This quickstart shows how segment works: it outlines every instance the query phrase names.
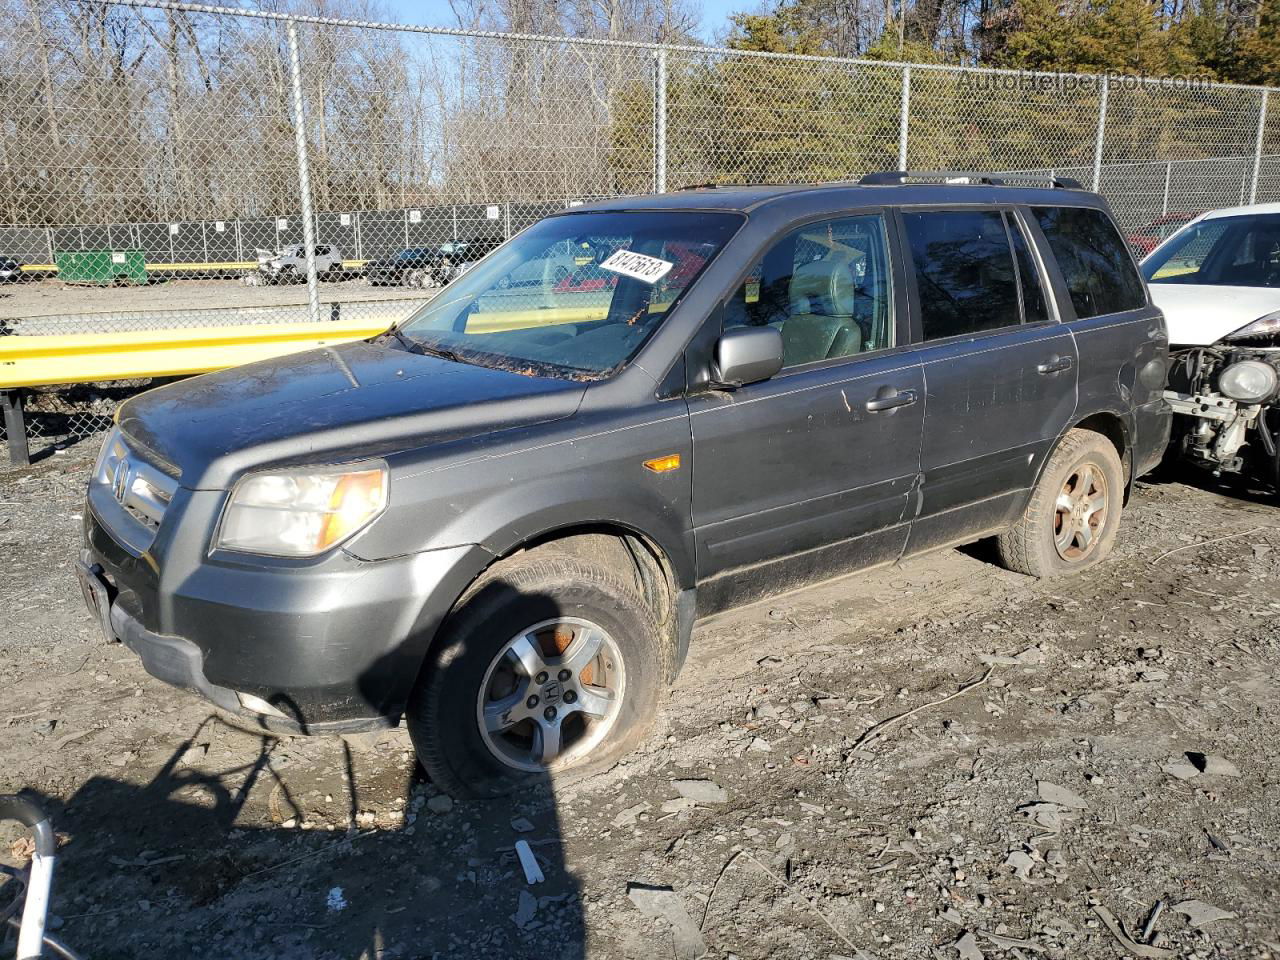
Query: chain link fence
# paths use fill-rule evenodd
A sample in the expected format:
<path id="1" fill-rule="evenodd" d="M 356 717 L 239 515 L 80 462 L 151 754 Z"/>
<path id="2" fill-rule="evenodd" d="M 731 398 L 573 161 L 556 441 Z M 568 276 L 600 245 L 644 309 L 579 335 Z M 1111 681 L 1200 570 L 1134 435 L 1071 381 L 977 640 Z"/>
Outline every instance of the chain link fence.
<path id="1" fill-rule="evenodd" d="M 0 279 L 0 335 L 94 333 L 361 318 L 391 324 L 419 309 L 435 291 L 500 242 L 539 218 L 591 199 L 708 183 L 842 180 L 896 168 L 1025 171 L 1072 176 L 1105 194 L 1135 242 L 1203 209 L 1280 198 L 1280 117 L 1268 90 L 1196 82 L 949 68 L 599 40 L 473 33 L 148 0 L 0 0 L 0 84 L 7 113 L 0 145 Z M 38 391 L 26 399 L 30 431 L 37 440 L 60 442 L 96 433 L 132 383 Z M 561 281 L 569 291 L 583 281 L 569 269 Z"/>

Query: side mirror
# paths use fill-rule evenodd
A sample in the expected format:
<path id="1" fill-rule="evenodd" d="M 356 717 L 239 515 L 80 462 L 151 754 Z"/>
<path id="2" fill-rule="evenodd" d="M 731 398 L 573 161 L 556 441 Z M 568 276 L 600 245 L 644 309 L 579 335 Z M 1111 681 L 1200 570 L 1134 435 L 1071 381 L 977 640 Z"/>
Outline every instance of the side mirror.
<path id="1" fill-rule="evenodd" d="M 713 380 L 716 386 L 732 388 L 769 379 L 781 369 L 783 364 L 783 344 L 781 333 L 772 326 L 757 327 L 736 327 L 723 333 L 715 347 L 713 363 Z"/>

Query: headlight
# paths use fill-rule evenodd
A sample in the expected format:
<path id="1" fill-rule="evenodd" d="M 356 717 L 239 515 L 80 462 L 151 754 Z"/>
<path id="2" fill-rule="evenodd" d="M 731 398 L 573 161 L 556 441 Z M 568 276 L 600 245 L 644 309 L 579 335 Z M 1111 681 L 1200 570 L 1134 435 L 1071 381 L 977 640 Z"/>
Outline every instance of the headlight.
<path id="1" fill-rule="evenodd" d="M 365 465 L 356 467 L 273 472 L 248 475 L 236 485 L 223 516 L 217 540 L 217 547 L 253 553 L 294 557 L 313 557 L 347 540 L 378 517 L 387 508 L 388 476 L 385 464 Z"/>
<path id="2" fill-rule="evenodd" d="M 1256 360 L 1245 360 L 1230 365 L 1221 372 L 1218 381 L 1218 389 L 1225 396 L 1234 401 L 1245 403 L 1260 403 L 1271 397 L 1280 383 L 1280 373 L 1268 363 Z"/>
<path id="3" fill-rule="evenodd" d="M 1227 335 L 1223 339 L 1227 341 L 1246 340 L 1264 337 L 1280 335 L 1280 310 L 1264 316 Z"/>

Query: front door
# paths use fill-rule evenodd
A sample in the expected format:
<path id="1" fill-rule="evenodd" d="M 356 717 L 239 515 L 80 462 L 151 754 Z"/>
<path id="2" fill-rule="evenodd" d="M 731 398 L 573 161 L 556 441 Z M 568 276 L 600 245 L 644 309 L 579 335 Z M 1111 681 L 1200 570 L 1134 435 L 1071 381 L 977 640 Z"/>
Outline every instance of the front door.
<path id="1" fill-rule="evenodd" d="M 919 468 L 919 447 L 924 415 L 924 381 L 920 363 L 900 341 L 886 224 L 879 213 L 809 223 L 789 233 L 768 250 L 725 304 L 723 327 L 770 324 L 781 330 L 785 367 L 772 379 L 731 391 L 713 391 L 689 398 L 694 454 L 692 515 L 697 553 L 700 611 L 706 613 L 861 567 L 898 558 L 909 528 L 909 499 Z"/>
<path id="2" fill-rule="evenodd" d="M 1016 216 L 997 209 L 906 210 L 901 214 L 905 249 L 911 263 L 917 356 L 923 367 L 926 391 L 926 413 L 921 458 L 923 499 L 911 533 L 907 555 L 966 540 L 1009 526 L 1020 510 L 1046 456 L 1071 419 L 1076 406 L 1078 359 L 1073 335 L 1053 314 L 1039 263 Z"/>

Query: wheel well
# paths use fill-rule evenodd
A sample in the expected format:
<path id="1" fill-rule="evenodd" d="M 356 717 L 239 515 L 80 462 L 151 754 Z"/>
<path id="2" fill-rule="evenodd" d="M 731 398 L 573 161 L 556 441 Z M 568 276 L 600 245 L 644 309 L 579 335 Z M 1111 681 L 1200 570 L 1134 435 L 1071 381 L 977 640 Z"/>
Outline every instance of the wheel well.
<path id="1" fill-rule="evenodd" d="M 1108 438 L 1116 449 L 1122 463 L 1126 488 L 1128 487 L 1131 473 L 1131 460 L 1126 431 L 1122 420 L 1113 413 L 1097 413 L 1085 418 L 1074 425 L 1074 428 L 1086 430 L 1100 434 Z"/>
<path id="2" fill-rule="evenodd" d="M 609 525 L 590 525 L 548 532 L 515 547 L 495 562 L 534 551 L 545 550 L 570 555 L 611 568 L 636 587 L 637 594 L 650 606 L 667 636 L 675 637 L 675 599 L 677 592 L 674 570 L 664 551 L 650 539 L 627 528 Z"/>

